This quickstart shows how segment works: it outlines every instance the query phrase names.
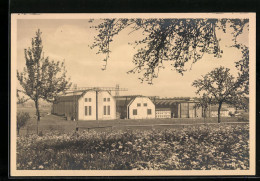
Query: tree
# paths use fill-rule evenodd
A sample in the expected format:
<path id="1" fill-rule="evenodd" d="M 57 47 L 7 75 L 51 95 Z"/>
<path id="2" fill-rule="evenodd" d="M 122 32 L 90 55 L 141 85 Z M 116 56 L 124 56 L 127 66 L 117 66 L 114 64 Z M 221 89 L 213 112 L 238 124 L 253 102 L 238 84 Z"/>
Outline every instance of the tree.
<path id="1" fill-rule="evenodd" d="M 19 136 L 19 134 L 20 128 L 24 127 L 30 119 L 30 116 L 28 112 L 18 112 L 17 115 L 17 132 Z"/>
<path id="2" fill-rule="evenodd" d="M 202 58 L 205 53 L 212 54 L 216 57 L 221 57 L 223 52 L 219 45 L 220 37 L 217 37 L 217 31 L 219 30 L 226 33 L 227 28 L 231 28 L 233 37 L 234 47 L 239 48 L 237 45 L 237 38 L 243 31 L 245 27 L 249 28 L 249 19 L 210 19 L 204 18 L 206 19 L 104 19 L 104 21 L 96 26 L 92 26 L 100 33 L 95 37 L 95 41 L 90 48 L 98 48 L 97 54 L 104 54 L 105 56 L 104 60 L 105 62 L 103 70 L 105 70 L 109 57 L 110 51 L 110 45 L 114 37 L 120 33 L 124 29 L 129 28 L 131 32 L 138 31 L 143 35 L 143 39 L 135 41 L 135 47 L 139 47 L 133 58 L 133 62 L 136 67 L 127 73 L 143 73 L 143 77 L 139 79 L 143 82 L 146 81 L 151 84 L 153 79 L 158 77 L 159 70 L 164 68 L 163 62 L 168 61 L 174 62 L 171 64 L 176 71 L 182 74 L 187 70 L 185 66 L 188 62 L 195 63 Z M 90 20 L 91 23 L 96 20 Z"/>
<path id="3" fill-rule="evenodd" d="M 234 105 L 239 104 L 241 103 L 237 100 L 240 100 L 248 94 L 248 84 L 247 86 L 248 81 L 248 77 L 240 76 L 243 74 L 241 74 L 236 78 L 231 75 L 228 68 L 225 68 L 221 66 L 222 67 L 216 68 L 204 76 L 202 76 L 202 79 L 195 80 L 192 84 L 192 86 L 196 87 L 197 89 L 196 93 L 198 94 L 204 91 L 207 95 L 212 97 L 212 103 L 217 104 L 218 104 L 218 123 L 220 123 L 220 115 L 221 107 L 223 103 L 233 104 Z"/>
<path id="4" fill-rule="evenodd" d="M 195 106 L 196 108 L 200 108 L 200 107 L 202 108 L 202 112 L 204 120 L 205 123 L 206 115 L 207 110 L 208 112 L 209 107 L 212 102 L 212 98 L 208 96 L 208 95 L 204 93 L 202 97 L 200 98 L 199 99 L 199 104 L 198 102 Z"/>
<path id="5" fill-rule="evenodd" d="M 26 66 L 22 72 L 17 71 L 17 77 L 19 82 L 23 89 L 18 91 L 21 92 L 28 96 L 30 99 L 34 101 L 35 106 L 36 110 L 37 122 L 37 134 L 38 132 L 38 122 L 40 121 L 39 100 L 42 99 L 51 103 L 57 95 L 62 92 L 68 89 L 71 85 L 66 77 L 66 71 L 64 63 L 59 61 L 55 62 L 54 61 L 50 61 L 48 57 L 44 57 L 41 35 L 40 29 L 38 30 L 35 37 L 32 40 L 31 44 L 31 48 L 25 49 L 24 54 L 25 54 Z"/>
<path id="6" fill-rule="evenodd" d="M 27 97 L 27 99 L 23 96 L 21 97 L 19 93 L 21 91 L 17 89 L 17 104 L 21 104 L 23 106 L 25 105 L 23 104 L 29 100 Z"/>

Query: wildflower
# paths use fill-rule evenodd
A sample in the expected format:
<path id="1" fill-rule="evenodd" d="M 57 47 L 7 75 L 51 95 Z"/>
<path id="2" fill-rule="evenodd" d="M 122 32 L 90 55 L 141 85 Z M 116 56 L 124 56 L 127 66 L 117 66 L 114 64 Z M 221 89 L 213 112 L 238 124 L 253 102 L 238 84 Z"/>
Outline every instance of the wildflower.
<path id="1" fill-rule="evenodd" d="M 39 167 L 39 169 L 43 169 L 44 168 L 41 164 Z"/>

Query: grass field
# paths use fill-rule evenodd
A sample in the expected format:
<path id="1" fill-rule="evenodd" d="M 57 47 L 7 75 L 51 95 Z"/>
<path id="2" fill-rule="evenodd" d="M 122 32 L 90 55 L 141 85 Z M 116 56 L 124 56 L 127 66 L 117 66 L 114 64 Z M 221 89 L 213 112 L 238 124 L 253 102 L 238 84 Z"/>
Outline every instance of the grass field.
<path id="1" fill-rule="evenodd" d="M 184 118 L 162 119 L 153 119 L 131 120 L 125 120 L 121 119 L 117 120 L 81 121 L 75 122 L 66 120 L 63 116 L 50 115 L 50 108 L 41 108 L 41 119 L 39 123 L 39 129 L 43 134 L 50 132 L 57 131 L 61 133 L 66 133 L 70 132 L 75 131 L 76 127 L 79 127 L 79 131 L 85 130 L 89 130 L 90 128 L 102 131 L 107 130 L 111 131 L 113 129 L 125 130 L 128 129 L 134 129 L 132 130 L 138 129 L 145 130 L 153 128 L 158 129 L 162 129 L 176 127 L 183 127 L 182 123 L 183 124 L 189 124 L 212 123 L 217 123 L 217 118 L 207 118 L 204 122 L 204 118 Z M 27 108 L 19 107 L 18 111 L 28 112 L 31 116 L 30 120 L 26 126 L 20 130 L 20 135 L 36 133 L 36 129 L 37 123 L 35 113 L 35 108 Z M 227 117 L 222 119 L 223 124 L 224 123 L 241 121 L 241 118 L 233 117 Z M 248 114 L 243 116 L 248 119 Z M 106 128 L 95 128 L 97 127 L 108 127 Z"/>

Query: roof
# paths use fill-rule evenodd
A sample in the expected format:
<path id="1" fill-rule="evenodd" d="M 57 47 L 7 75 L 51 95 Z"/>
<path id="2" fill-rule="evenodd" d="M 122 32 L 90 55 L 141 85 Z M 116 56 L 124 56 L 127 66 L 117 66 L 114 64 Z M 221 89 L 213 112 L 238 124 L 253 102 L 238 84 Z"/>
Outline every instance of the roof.
<path id="1" fill-rule="evenodd" d="M 156 107 L 157 106 L 165 106 L 169 107 L 177 104 L 178 102 L 174 100 L 166 100 L 162 99 L 161 101 L 160 99 L 158 100 L 153 101 Z"/>
<path id="2" fill-rule="evenodd" d="M 177 104 L 178 103 L 196 103 L 199 101 L 193 100 L 188 100 L 190 101 L 184 100 L 168 99 L 157 99 L 153 100 L 153 101 L 156 106 L 172 106 Z"/>
<path id="3" fill-rule="evenodd" d="M 127 106 L 130 106 L 135 99 L 138 98 L 146 98 L 150 100 L 150 98 L 145 96 L 137 96 L 131 100 L 128 104 Z M 152 103 L 153 103 L 153 102 L 152 101 Z"/>
<path id="4" fill-rule="evenodd" d="M 133 98 L 127 98 L 129 99 L 121 100 L 116 100 L 116 106 L 125 106 L 126 107 L 132 99 L 135 99 Z"/>
<path id="5" fill-rule="evenodd" d="M 131 95 L 129 96 L 117 96 L 113 97 L 116 99 L 116 105 L 119 106 L 125 106 L 129 105 L 132 101 L 134 101 L 135 98 L 140 97 L 144 97 L 149 99 L 150 98 L 145 96 L 139 95 Z"/>
<path id="6" fill-rule="evenodd" d="M 171 111 L 171 109 L 169 108 L 156 108 L 155 111 Z"/>
<path id="7" fill-rule="evenodd" d="M 89 90 L 80 91 L 72 92 L 62 95 L 58 96 L 56 99 L 57 102 L 69 102 L 77 100 L 81 97 L 85 95 L 88 92 L 93 91 L 93 89 L 89 89 Z M 103 92 L 107 92 L 111 95 L 109 92 L 104 90 Z"/>

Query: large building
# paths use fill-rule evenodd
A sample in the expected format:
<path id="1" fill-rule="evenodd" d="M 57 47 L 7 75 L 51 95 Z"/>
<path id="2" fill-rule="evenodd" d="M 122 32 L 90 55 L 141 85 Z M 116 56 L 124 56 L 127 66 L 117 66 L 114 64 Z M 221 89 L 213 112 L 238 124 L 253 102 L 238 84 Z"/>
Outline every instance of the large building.
<path id="1" fill-rule="evenodd" d="M 107 91 L 98 90 L 85 90 L 87 91 L 76 92 L 57 97 L 57 98 L 53 105 L 52 109 L 52 113 L 55 114 L 64 116 L 77 120 L 103 120 L 116 119 L 116 102 L 112 95 Z"/>
<path id="2" fill-rule="evenodd" d="M 141 96 L 120 96 L 116 97 L 116 102 L 117 112 L 118 118 L 125 119 L 148 119 L 155 118 L 155 106 L 151 100 L 147 97 Z"/>
<path id="3" fill-rule="evenodd" d="M 167 99 L 154 99 L 153 101 L 155 105 L 156 109 L 168 109 L 168 113 L 170 109 L 170 116 L 172 118 L 200 118 L 203 116 L 202 113 L 202 108 L 196 107 L 196 105 L 198 102 L 194 100 L 178 100 L 169 98 Z M 209 113 L 207 113 L 207 118 L 209 115 Z"/>

